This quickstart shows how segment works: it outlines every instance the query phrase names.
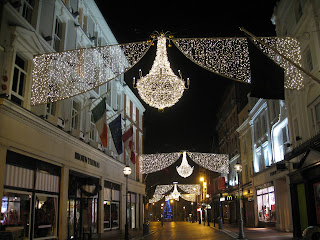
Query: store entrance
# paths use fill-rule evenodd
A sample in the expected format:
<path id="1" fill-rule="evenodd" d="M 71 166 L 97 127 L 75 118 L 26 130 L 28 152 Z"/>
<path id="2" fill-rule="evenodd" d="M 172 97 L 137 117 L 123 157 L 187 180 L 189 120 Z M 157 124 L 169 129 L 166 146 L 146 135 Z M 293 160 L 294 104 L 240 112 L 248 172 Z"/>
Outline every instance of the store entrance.
<path id="1" fill-rule="evenodd" d="M 86 239 L 90 235 L 94 234 L 98 232 L 98 192 L 100 188 L 98 183 L 98 179 L 76 175 L 70 173 L 69 182 L 69 189 L 68 212 L 68 239 Z"/>
<path id="2" fill-rule="evenodd" d="M 119 229 L 119 204 L 118 202 L 114 202 L 104 201 L 104 215 L 105 213 L 104 220 L 104 230 Z"/>

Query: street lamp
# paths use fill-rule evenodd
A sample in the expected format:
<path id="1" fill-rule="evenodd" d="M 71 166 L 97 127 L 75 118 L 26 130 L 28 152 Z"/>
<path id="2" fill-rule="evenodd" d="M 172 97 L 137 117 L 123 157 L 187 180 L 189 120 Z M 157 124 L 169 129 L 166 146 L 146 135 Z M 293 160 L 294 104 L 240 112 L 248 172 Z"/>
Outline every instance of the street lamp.
<path id="1" fill-rule="evenodd" d="M 244 231 L 243 226 L 242 213 L 241 208 L 241 204 L 240 187 L 240 174 L 242 171 L 242 166 L 238 161 L 234 166 L 234 170 L 237 172 L 238 176 L 238 189 L 239 205 L 239 213 L 240 219 L 239 230 L 239 234 L 238 239 L 245 239 Z"/>
<path id="2" fill-rule="evenodd" d="M 125 240 L 129 240 L 129 234 L 128 229 L 129 231 L 128 227 L 129 229 L 128 220 L 128 177 L 131 173 L 132 172 L 131 167 L 127 166 L 123 169 L 123 172 L 126 178 L 126 215 L 125 232 Z"/>

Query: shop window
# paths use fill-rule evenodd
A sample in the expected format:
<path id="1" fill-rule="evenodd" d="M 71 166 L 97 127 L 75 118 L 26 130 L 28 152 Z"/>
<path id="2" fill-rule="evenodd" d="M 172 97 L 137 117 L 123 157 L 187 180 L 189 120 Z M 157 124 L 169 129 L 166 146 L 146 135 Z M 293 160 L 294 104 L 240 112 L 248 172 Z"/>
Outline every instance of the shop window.
<path id="1" fill-rule="evenodd" d="M 57 236 L 57 214 L 58 198 L 57 196 L 53 196 L 38 194 L 36 194 L 35 207 L 35 217 L 34 215 L 35 220 L 34 225 L 34 238 L 38 238 L 55 237 Z"/>
<path id="2" fill-rule="evenodd" d="M 55 50 L 55 51 L 59 52 L 61 50 L 62 40 L 61 41 L 62 37 L 62 24 L 61 20 L 57 17 L 56 16 L 55 27 L 54 36 L 53 47 Z"/>
<path id="3" fill-rule="evenodd" d="M 71 127 L 72 129 L 77 130 L 79 126 L 79 116 L 78 112 L 80 111 L 80 103 L 74 100 L 72 100 L 72 110 L 71 117 L 72 115 Z"/>
<path id="4" fill-rule="evenodd" d="M 31 212 L 31 207 L 32 197 L 31 193 L 23 193 L 5 192 L 2 199 L 1 214 L 1 220 L 0 220 L 2 227 L 5 231 L 4 233 L 1 233 L 1 239 L 30 239 L 30 234 Z"/>
<path id="5" fill-rule="evenodd" d="M 271 187 L 268 187 L 257 190 L 257 196 L 258 216 L 258 220 L 261 222 L 276 222 L 276 207 L 274 190 L 274 186 L 269 186 Z"/>
<path id="6" fill-rule="evenodd" d="M 27 73 L 27 61 L 26 61 L 18 55 L 16 55 L 12 82 L 11 95 L 11 100 L 16 103 L 20 105 L 22 105 L 24 101 L 25 83 L 26 83 Z"/>

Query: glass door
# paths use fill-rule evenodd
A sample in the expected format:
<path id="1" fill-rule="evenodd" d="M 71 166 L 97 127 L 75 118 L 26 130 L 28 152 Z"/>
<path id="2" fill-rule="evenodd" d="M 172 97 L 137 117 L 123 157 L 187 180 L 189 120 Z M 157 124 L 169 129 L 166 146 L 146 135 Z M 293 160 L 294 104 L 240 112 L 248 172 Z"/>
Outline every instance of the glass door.
<path id="1" fill-rule="evenodd" d="M 111 203 L 108 201 L 104 201 L 104 230 L 111 230 L 111 220 L 110 222 L 111 214 Z"/>
<path id="2" fill-rule="evenodd" d="M 119 229 L 119 203 L 117 203 L 113 202 L 111 205 L 111 219 L 112 229 Z"/>

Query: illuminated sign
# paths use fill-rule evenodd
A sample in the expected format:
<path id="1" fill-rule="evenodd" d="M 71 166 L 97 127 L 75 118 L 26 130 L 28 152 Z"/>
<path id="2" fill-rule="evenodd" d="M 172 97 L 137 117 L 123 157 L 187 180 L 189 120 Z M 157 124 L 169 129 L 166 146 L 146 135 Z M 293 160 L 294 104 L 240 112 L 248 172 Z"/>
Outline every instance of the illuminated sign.
<path id="1" fill-rule="evenodd" d="M 225 197 L 221 197 L 220 199 L 220 203 L 221 202 L 225 201 Z"/>
<path id="2" fill-rule="evenodd" d="M 226 198 L 227 201 L 232 201 L 233 200 L 233 196 L 232 195 L 228 195 Z"/>

